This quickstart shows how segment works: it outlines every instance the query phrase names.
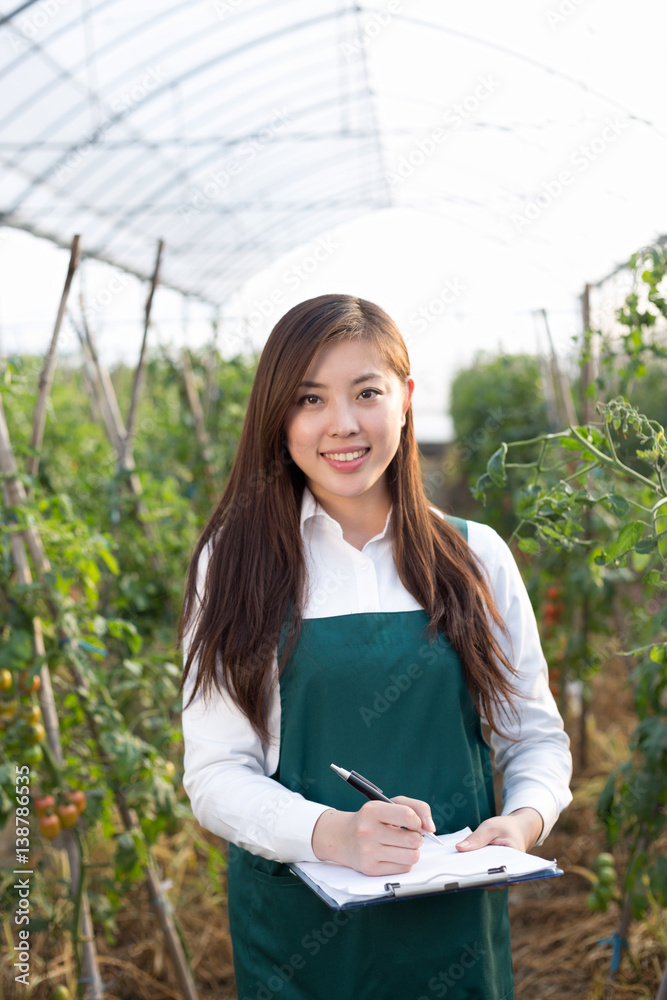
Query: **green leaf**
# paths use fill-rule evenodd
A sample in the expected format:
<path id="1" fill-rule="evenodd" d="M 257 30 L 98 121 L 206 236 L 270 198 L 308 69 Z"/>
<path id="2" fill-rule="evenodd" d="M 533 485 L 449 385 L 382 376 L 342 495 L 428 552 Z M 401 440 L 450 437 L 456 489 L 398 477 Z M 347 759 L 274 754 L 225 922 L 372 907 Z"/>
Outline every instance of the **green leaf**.
<path id="1" fill-rule="evenodd" d="M 667 658 L 667 646 L 663 644 L 663 645 L 654 646 L 651 650 L 650 655 L 651 660 L 657 663 L 664 662 Z"/>
<path id="2" fill-rule="evenodd" d="M 486 499 L 485 495 L 486 491 L 493 485 L 491 478 L 487 473 L 483 473 L 478 480 L 475 486 L 471 491 L 474 498 L 484 504 Z"/>
<path id="3" fill-rule="evenodd" d="M 535 538 L 519 538 L 517 541 L 518 548 L 522 551 L 531 554 L 539 554 L 540 550 L 540 546 L 538 542 Z"/>
<path id="4" fill-rule="evenodd" d="M 487 464 L 487 472 L 495 486 L 502 486 L 507 482 L 507 477 L 505 467 L 505 461 L 508 449 L 507 444 L 503 443 L 490 458 Z"/>
<path id="5" fill-rule="evenodd" d="M 634 547 L 641 538 L 643 533 L 643 526 L 640 522 L 634 521 L 626 524 L 621 530 L 618 537 L 618 547 L 620 552 L 624 552 Z"/>
<path id="6" fill-rule="evenodd" d="M 657 539 L 652 536 L 641 540 L 635 545 L 635 551 L 641 554 L 645 554 L 653 551 L 657 544 Z"/>
<path id="7" fill-rule="evenodd" d="M 119 575 L 120 569 L 117 561 L 110 551 L 106 548 L 102 547 L 99 551 L 99 555 L 107 567 L 114 575 Z"/>
<path id="8" fill-rule="evenodd" d="M 629 505 L 626 499 L 622 496 L 618 494 L 610 494 L 608 498 L 608 502 L 611 509 L 614 514 L 619 517 L 622 517 L 626 516 L 629 510 Z"/>

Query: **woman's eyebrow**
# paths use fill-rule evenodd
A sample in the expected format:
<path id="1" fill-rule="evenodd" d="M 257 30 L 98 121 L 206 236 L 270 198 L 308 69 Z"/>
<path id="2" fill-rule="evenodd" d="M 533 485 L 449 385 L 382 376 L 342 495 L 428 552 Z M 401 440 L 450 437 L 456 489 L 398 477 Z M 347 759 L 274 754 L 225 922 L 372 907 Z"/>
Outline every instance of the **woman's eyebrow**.
<path id="1" fill-rule="evenodd" d="M 383 376 L 377 373 L 370 372 L 361 375 L 352 380 L 351 384 L 356 385 L 366 381 L 379 379 Z M 305 380 L 300 383 L 299 388 L 304 387 L 311 388 L 324 389 L 328 387 L 325 384 L 316 382 L 311 380 Z"/>

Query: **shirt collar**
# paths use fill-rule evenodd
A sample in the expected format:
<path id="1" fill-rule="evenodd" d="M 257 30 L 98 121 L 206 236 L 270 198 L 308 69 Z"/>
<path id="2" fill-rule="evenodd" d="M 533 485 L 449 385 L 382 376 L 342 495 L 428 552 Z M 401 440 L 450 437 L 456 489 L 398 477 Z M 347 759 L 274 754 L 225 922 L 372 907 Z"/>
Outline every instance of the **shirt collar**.
<path id="1" fill-rule="evenodd" d="M 316 518 L 322 518 L 326 521 L 330 522 L 338 531 L 342 536 L 342 530 L 338 522 L 327 513 L 317 501 L 312 493 L 305 485 L 302 500 L 300 522 L 301 531 L 303 532 L 304 527 L 307 522 Z M 369 541 L 377 541 L 384 538 L 387 534 L 391 520 L 392 508 L 390 507 L 383 530 Z"/>

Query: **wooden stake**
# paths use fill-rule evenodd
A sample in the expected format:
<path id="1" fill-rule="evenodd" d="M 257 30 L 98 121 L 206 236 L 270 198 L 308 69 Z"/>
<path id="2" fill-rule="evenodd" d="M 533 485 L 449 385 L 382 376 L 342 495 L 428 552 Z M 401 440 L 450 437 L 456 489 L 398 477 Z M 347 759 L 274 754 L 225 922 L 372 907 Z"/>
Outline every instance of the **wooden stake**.
<path id="1" fill-rule="evenodd" d="M 593 377 L 593 361 L 591 356 L 583 365 L 581 376 L 581 404 L 582 424 L 586 425 L 590 422 L 593 412 L 592 401 L 588 396 L 587 391 Z M 584 338 L 590 329 L 590 284 L 586 284 L 581 298 L 582 304 L 582 310 L 583 332 Z M 590 347 L 592 355 L 593 343 L 591 339 Z"/>
<path id="2" fill-rule="evenodd" d="M 101 363 L 95 335 L 87 319 L 85 303 L 82 293 L 79 297 L 82 315 L 82 320 L 85 337 L 105 399 L 106 406 L 108 411 L 111 430 L 108 434 L 118 456 L 121 452 L 121 444 L 125 436 L 125 428 L 113 385 L 106 369 Z"/>
<path id="3" fill-rule="evenodd" d="M 664 971 L 662 979 L 659 988 L 656 1000 L 667 1000 L 667 966 L 666 964 Z"/>
<path id="4" fill-rule="evenodd" d="M 72 281 L 80 260 L 80 235 L 75 235 L 72 241 L 70 259 L 66 278 L 54 327 L 51 343 L 46 357 L 39 384 L 39 393 L 35 411 L 32 437 L 30 447 L 36 451 L 28 460 L 28 474 L 35 477 L 38 470 L 46 417 L 46 408 L 56 362 L 58 338 L 66 307 Z"/>
<path id="5" fill-rule="evenodd" d="M 109 438 L 117 456 L 120 450 L 121 443 L 109 404 L 108 396 L 103 386 L 98 365 L 97 365 L 86 334 L 86 330 L 82 328 L 70 317 L 72 325 L 76 331 L 81 345 L 84 361 L 89 378 L 90 387 Z"/>
<path id="6" fill-rule="evenodd" d="M 557 356 L 548 321 L 547 314 L 545 309 L 540 310 L 543 317 L 546 332 L 551 350 L 555 384 L 560 389 L 559 393 L 563 408 L 566 423 L 569 425 L 577 425 L 577 419 L 573 404 L 571 390 L 559 365 Z"/>
<path id="7" fill-rule="evenodd" d="M 136 415 L 143 376 L 146 343 L 154 294 L 159 280 L 159 270 L 164 242 L 159 240 L 154 270 L 145 307 L 145 315 L 143 336 L 138 364 L 136 369 L 122 453 L 119 465 L 121 470 L 127 469 L 127 457 L 131 451 Z"/>
<path id="8" fill-rule="evenodd" d="M 217 315 L 211 319 L 212 334 L 205 364 L 206 375 L 203 395 L 202 406 L 205 418 L 209 417 L 212 398 L 215 376 L 217 365 L 217 339 L 219 327 L 219 319 Z"/>
<path id="9" fill-rule="evenodd" d="M 115 451 L 119 469 L 124 460 L 123 470 L 127 473 L 127 481 L 130 491 L 137 500 L 135 507 L 136 515 L 144 533 L 151 544 L 151 559 L 156 572 L 160 575 L 164 573 L 164 565 L 158 552 L 159 536 L 155 525 L 145 519 L 146 509 L 140 499 L 143 493 L 142 484 L 137 473 L 131 445 L 126 450 L 125 445 L 127 437 L 112 381 L 100 361 L 95 338 L 92 330 L 87 321 L 83 295 L 80 300 L 85 338 L 85 345 L 90 353 L 91 361 L 95 370 L 100 391 L 100 396 L 104 401 L 101 407 L 108 436 Z M 82 336 L 77 326 L 74 324 L 80 337 Z"/>
<path id="10" fill-rule="evenodd" d="M 586 680 L 583 679 L 580 702 L 579 731 L 579 765 L 582 772 L 586 769 L 588 759 L 588 737 L 589 693 Z M 580 406 L 583 425 L 590 423 L 593 412 L 592 402 L 587 391 L 592 377 L 593 369 L 592 360 L 587 360 L 581 369 Z M 590 596 L 586 592 L 580 602 L 580 632 L 584 648 L 588 645 L 592 613 Z M 590 285 L 586 284 L 581 298 L 583 335 L 585 338 L 590 327 Z M 582 515 L 583 538 L 590 542 L 592 535 L 592 508 L 585 506 Z M 591 485 L 590 474 L 588 480 Z"/>
<path id="11" fill-rule="evenodd" d="M 211 492 L 215 491 L 215 472 L 211 460 L 211 448 L 209 436 L 205 426 L 204 415 L 195 381 L 189 353 L 187 348 L 183 347 L 181 354 L 184 382 L 188 401 L 195 424 L 195 435 L 201 451 L 201 455 L 204 462 L 204 472 Z"/>

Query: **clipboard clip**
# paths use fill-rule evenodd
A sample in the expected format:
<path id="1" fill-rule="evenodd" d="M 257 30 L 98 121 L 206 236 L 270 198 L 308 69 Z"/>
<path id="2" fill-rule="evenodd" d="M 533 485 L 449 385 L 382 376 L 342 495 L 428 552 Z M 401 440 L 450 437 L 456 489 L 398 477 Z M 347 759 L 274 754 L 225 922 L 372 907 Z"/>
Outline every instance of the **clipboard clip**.
<path id="1" fill-rule="evenodd" d="M 386 882 L 384 887 L 386 892 L 391 892 L 395 898 L 401 898 L 418 895 L 444 893 L 467 888 L 497 885 L 508 881 L 509 876 L 505 865 L 494 868 L 490 868 L 486 871 L 463 876 L 443 873 L 433 877 L 424 883 L 403 885 L 399 883 Z"/>

